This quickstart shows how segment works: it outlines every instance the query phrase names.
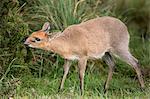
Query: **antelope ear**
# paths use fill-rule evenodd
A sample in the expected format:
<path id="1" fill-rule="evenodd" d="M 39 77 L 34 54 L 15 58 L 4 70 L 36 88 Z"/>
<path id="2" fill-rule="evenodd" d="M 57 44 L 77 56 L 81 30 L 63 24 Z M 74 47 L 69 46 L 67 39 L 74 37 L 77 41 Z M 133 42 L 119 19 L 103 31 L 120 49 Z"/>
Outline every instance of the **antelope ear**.
<path id="1" fill-rule="evenodd" d="M 51 23 L 48 22 L 44 23 L 44 24 L 42 28 L 42 32 L 43 31 L 47 33 L 49 32 L 50 28 L 50 24 Z"/>

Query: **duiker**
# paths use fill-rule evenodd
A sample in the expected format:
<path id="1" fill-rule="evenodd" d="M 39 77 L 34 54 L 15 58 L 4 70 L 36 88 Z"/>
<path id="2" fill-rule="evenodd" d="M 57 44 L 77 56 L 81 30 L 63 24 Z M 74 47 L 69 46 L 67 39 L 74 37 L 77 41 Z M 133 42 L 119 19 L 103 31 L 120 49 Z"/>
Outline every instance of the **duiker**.
<path id="1" fill-rule="evenodd" d="M 104 16 L 106 17 L 101 17 L 89 20 L 85 22 L 76 25 L 72 25 L 65 29 L 62 33 L 58 33 L 54 36 L 50 36 L 49 33 L 50 26 L 48 22 L 46 22 L 41 30 L 34 32 L 28 37 L 24 43 L 26 45 L 33 48 L 39 48 L 45 50 L 51 51 L 60 55 L 65 59 L 64 70 L 64 74 L 60 85 L 60 89 L 62 89 L 71 64 L 70 60 L 78 60 L 79 76 L 80 80 L 80 84 L 81 94 L 83 94 L 84 90 L 84 75 L 86 68 L 87 60 L 90 59 L 98 59 L 102 58 L 109 67 L 109 70 L 108 77 L 105 84 L 105 90 L 107 90 L 108 89 L 110 80 L 112 79 L 113 71 L 115 64 L 112 55 L 117 56 L 124 61 L 132 66 L 135 70 L 137 74 L 139 82 L 142 88 L 144 88 L 144 82 L 142 76 L 141 71 L 139 67 L 138 60 L 134 57 L 133 57 L 129 51 L 129 34 L 127 28 L 123 22 L 122 22 L 118 19 L 112 17 Z"/>

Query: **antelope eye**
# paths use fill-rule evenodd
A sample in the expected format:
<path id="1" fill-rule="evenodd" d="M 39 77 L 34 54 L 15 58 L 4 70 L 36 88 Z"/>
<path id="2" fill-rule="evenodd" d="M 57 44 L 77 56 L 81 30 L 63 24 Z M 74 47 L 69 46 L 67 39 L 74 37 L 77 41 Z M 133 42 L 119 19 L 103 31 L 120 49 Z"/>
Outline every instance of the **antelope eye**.
<path id="1" fill-rule="evenodd" d="M 35 42 L 35 40 L 31 40 L 31 42 Z"/>
<path id="2" fill-rule="evenodd" d="M 41 39 L 37 38 L 34 39 L 37 41 L 41 41 Z"/>

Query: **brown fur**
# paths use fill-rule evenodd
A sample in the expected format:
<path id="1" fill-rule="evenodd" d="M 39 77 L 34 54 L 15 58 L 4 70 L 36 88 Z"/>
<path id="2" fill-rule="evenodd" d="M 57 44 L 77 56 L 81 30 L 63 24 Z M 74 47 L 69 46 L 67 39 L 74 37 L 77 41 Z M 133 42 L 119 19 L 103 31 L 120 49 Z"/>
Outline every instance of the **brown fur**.
<path id="1" fill-rule="evenodd" d="M 105 58 L 110 68 L 109 73 L 109 74 L 105 87 L 106 90 L 108 87 L 108 83 L 111 79 L 112 77 L 112 73 L 113 69 L 110 67 L 114 66 L 112 61 L 111 55 L 115 55 L 118 56 L 133 67 L 136 71 L 142 88 L 143 86 L 144 88 L 144 83 L 142 78 L 141 76 L 141 72 L 138 66 L 138 62 L 136 58 L 135 58 L 130 54 L 128 46 L 129 42 L 129 36 L 127 28 L 124 23 L 117 19 L 112 17 L 99 17 L 76 25 L 72 25 L 67 28 L 61 33 L 56 35 L 57 36 L 49 37 L 47 31 L 50 28 L 48 23 L 45 23 L 42 29 L 42 30 L 32 33 L 26 41 L 25 44 L 26 44 L 31 47 L 44 49 L 45 50 L 49 50 L 60 55 L 66 59 L 66 64 L 65 62 L 64 69 L 65 73 L 61 84 L 61 89 L 63 88 L 63 84 L 64 82 L 70 66 L 69 61 L 69 60 L 73 60 L 77 59 L 79 62 L 79 69 L 81 90 L 82 94 L 84 89 L 83 84 L 84 74 L 86 67 L 86 63 L 88 59 L 98 59 L 105 55 L 106 52 L 110 54 L 105 56 L 109 58 Z M 38 42 L 33 42 L 31 41 L 36 39 L 34 38 L 38 38 L 42 40 Z"/>

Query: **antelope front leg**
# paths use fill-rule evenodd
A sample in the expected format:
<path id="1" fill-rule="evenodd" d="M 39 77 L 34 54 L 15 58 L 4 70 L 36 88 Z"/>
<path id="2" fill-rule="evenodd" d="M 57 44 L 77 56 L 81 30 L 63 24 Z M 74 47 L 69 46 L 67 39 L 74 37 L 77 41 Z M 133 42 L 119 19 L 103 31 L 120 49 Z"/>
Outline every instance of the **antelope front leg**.
<path id="1" fill-rule="evenodd" d="M 64 70 L 64 74 L 62 79 L 61 82 L 59 90 L 63 89 L 64 83 L 69 70 L 71 63 L 69 60 L 65 60 L 64 67 L 63 65 Z"/>
<path id="2" fill-rule="evenodd" d="M 84 93 L 84 75 L 86 67 L 87 61 L 87 59 L 85 58 L 81 58 L 81 60 L 80 58 L 78 62 L 79 72 L 80 83 L 80 87 L 81 95 L 85 94 Z"/>

